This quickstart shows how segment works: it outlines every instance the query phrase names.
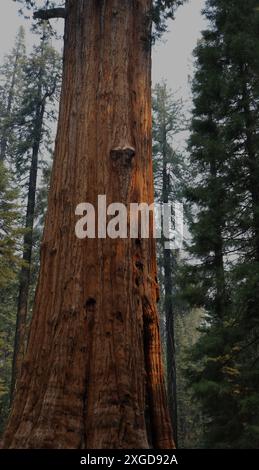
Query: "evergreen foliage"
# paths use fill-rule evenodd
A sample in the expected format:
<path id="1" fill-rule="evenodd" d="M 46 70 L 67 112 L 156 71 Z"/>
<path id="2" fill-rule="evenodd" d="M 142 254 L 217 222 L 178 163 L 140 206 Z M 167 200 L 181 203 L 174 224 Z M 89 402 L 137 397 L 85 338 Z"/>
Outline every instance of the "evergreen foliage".
<path id="1" fill-rule="evenodd" d="M 49 184 L 50 168 L 60 87 L 61 71 L 61 63 L 60 56 L 51 45 L 47 30 L 43 28 L 39 45 L 35 46 L 30 55 L 26 55 L 24 33 L 23 28 L 19 30 L 13 50 L 5 57 L 0 72 L 0 110 L 0 137 L 2 156 L 0 163 L 0 222 L 1 226 L 0 239 L 0 299 L 1 303 L 0 318 L 0 361 L 1 365 L 0 404 L 1 423 L 3 424 L 7 416 L 9 408 L 11 377 L 18 295 L 21 285 L 21 273 L 31 271 L 31 275 L 28 298 L 27 299 L 29 311 L 28 324 L 33 299 L 39 264 L 39 253 L 44 214 L 47 206 L 47 192 Z M 25 256 L 31 250 L 31 259 Z"/>
<path id="2" fill-rule="evenodd" d="M 154 33 L 153 35 L 154 39 L 159 38 L 167 29 L 167 19 L 173 19 L 176 9 L 187 0 L 153 0 L 152 8 L 149 14 L 152 20 L 154 27 Z M 24 14 L 24 7 L 30 10 L 48 9 L 57 7 L 64 6 L 64 2 L 45 0 L 14 0 L 23 5 L 20 10 L 20 13 Z"/>
<path id="3" fill-rule="evenodd" d="M 162 83 L 155 86 L 153 93 L 153 154 L 156 202 L 161 204 L 166 203 L 178 203 L 181 199 L 181 188 L 183 184 L 184 170 L 184 161 L 183 156 L 176 149 L 175 137 L 184 127 L 184 119 L 181 101 L 176 99 L 167 88 L 166 83 Z M 164 349 L 166 354 L 167 386 L 168 397 L 174 432 L 174 440 L 177 445 L 177 387 L 176 372 L 175 349 L 175 319 L 177 311 L 176 300 L 176 276 L 178 268 L 178 250 L 167 249 L 165 245 L 166 240 L 163 234 L 161 238 L 157 240 L 159 274 L 161 289 L 161 297 L 160 301 L 161 311 L 161 321 L 164 343 Z"/>
<path id="4" fill-rule="evenodd" d="M 193 259 L 184 271 L 185 295 L 191 305 L 204 308 L 206 312 L 199 341 L 191 351 L 189 359 L 193 365 L 188 370 L 196 397 L 200 400 L 206 420 L 205 446 L 217 448 L 253 448 L 258 446 L 259 418 L 255 411 L 259 403 L 258 295 L 259 279 L 258 223 L 259 205 L 258 179 L 259 173 L 258 134 L 259 100 L 259 23 L 258 0 L 240 1 L 208 0 L 204 14 L 209 21 L 209 28 L 205 31 L 195 52 L 197 69 L 193 85 L 194 107 L 189 148 L 191 154 L 190 161 L 193 172 L 193 177 L 186 189 L 186 196 L 193 209 L 193 219 L 190 225 L 192 243 L 189 249 Z"/>
<path id="5" fill-rule="evenodd" d="M 21 237 L 22 233 L 21 226 L 20 208 L 18 206 L 17 201 L 18 191 L 12 187 L 10 175 L 3 162 L 0 160 L 0 303 L 1 307 L 0 312 L 0 414 L 1 418 L 0 433 L 3 429 L 2 427 L 7 415 L 9 400 L 9 391 L 11 376 L 11 368 L 13 345 L 15 322 L 15 310 L 17 286 L 17 276 L 22 264 L 21 259 Z"/>

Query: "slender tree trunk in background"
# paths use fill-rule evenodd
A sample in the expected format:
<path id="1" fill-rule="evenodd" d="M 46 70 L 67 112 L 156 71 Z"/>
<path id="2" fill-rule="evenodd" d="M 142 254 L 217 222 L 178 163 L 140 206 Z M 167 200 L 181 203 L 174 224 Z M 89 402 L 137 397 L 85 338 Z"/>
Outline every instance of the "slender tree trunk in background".
<path id="1" fill-rule="evenodd" d="M 164 278 L 165 300 L 164 308 L 166 324 L 166 352 L 167 374 L 167 392 L 170 412 L 173 429 L 174 441 L 177 447 L 177 399 L 176 376 L 175 349 L 174 313 L 173 300 L 173 272 L 176 266 L 176 260 L 174 254 L 170 250 L 165 248 L 165 240 L 163 240 L 163 256 Z M 162 189 L 162 195 L 163 203 L 169 203 L 170 185 L 170 175 L 167 170 L 167 153 L 166 148 L 167 142 L 166 129 L 164 129 L 164 135 L 163 140 L 164 144 L 163 149 L 163 166 Z"/>
<path id="2" fill-rule="evenodd" d="M 228 303 L 227 300 L 225 277 L 224 263 L 223 246 L 222 227 L 215 225 L 216 234 L 214 242 L 215 246 L 214 251 L 214 256 L 216 280 L 216 284 L 215 307 L 215 311 L 219 319 L 223 319 L 223 316 L 226 311 Z M 216 225 L 216 219 L 215 222 Z"/>
<path id="3" fill-rule="evenodd" d="M 229 302 L 227 298 L 225 275 L 224 260 L 224 255 L 223 250 L 224 248 L 222 231 L 224 225 L 223 221 L 223 217 L 221 213 L 221 204 L 215 205 L 215 201 L 213 206 L 210 211 L 214 212 L 214 225 L 215 233 L 213 241 L 214 262 L 215 268 L 216 285 L 215 302 L 215 312 L 218 319 L 222 320 L 227 308 Z M 213 159 L 210 165 L 210 173 L 212 177 L 216 182 L 218 175 L 216 165 Z M 218 200 L 220 200 L 220 195 L 218 195 Z"/>
<path id="4" fill-rule="evenodd" d="M 242 87 L 242 97 L 243 113 L 245 128 L 245 138 L 246 164 L 248 171 L 248 179 L 249 181 L 248 186 L 251 197 L 252 207 L 253 226 L 254 238 L 254 256 L 257 263 L 259 263 L 259 186 L 258 181 L 259 175 L 258 152 L 257 122 L 257 113 L 252 110 L 254 105 L 248 86 L 250 79 L 249 72 L 246 65 L 241 67 Z M 250 312 L 250 315 L 257 315 L 259 298 L 259 288 L 258 277 L 255 283 L 254 281 L 254 296 L 248 300 L 247 307 Z"/>
<path id="5" fill-rule="evenodd" d="M 21 366 L 26 351 L 28 326 L 27 315 L 31 284 L 31 273 L 33 242 L 33 230 L 35 214 L 36 194 L 37 186 L 38 164 L 40 148 L 44 134 L 44 117 L 47 100 L 51 98 L 55 93 L 57 84 L 55 72 L 51 77 L 52 81 L 50 87 L 48 81 L 48 73 L 46 69 L 50 58 L 48 54 L 49 47 L 48 36 L 45 26 L 43 24 L 41 42 L 37 51 L 34 74 L 36 81 L 34 84 L 35 90 L 30 98 L 27 96 L 23 98 L 23 105 L 30 107 L 31 111 L 32 128 L 29 135 L 29 141 L 32 147 L 31 151 L 30 168 L 28 186 L 27 205 L 25 221 L 25 233 L 23 243 L 23 258 L 24 264 L 21 270 L 20 277 L 16 324 L 12 370 L 11 393 L 11 402 L 12 402 L 15 390 L 16 383 L 21 373 Z"/>
<path id="6" fill-rule="evenodd" d="M 177 399 L 176 376 L 175 349 L 174 316 L 174 311 L 172 295 L 173 295 L 173 274 L 172 272 L 176 263 L 173 253 L 169 250 L 164 250 L 164 265 L 165 287 L 165 304 L 166 326 L 166 349 L 167 371 L 167 389 L 170 413 L 171 413 L 171 419 L 173 426 L 173 432 L 174 440 L 177 446 Z"/>
<path id="7" fill-rule="evenodd" d="M 22 364 L 25 355 L 27 340 L 27 322 L 28 304 L 30 288 L 30 279 L 32 255 L 33 243 L 33 229 L 35 213 L 37 182 L 39 153 L 43 129 L 43 123 L 45 108 L 46 98 L 43 94 L 44 69 L 45 65 L 44 58 L 44 54 L 46 39 L 45 32 L 43 28 L 43 35 L 41 43 L 40 56 L 40 66 L 38 75 L 37 92 L 35 106 L 35 113 L 33 125 L 33 136 L 32 155 L 30 165 L 30 170 L 28 186 L 28 194 L 25 224 L 26 231 L 24 236 L 23 245 L 23 257 L 24 265 L 21 270 L 19 288 L 14 346 L 14 351 L 12 365 L 11 395 L 10 400 L 12 404 L 14 396 L 16 384 L 20 376 Z"/>
<path id="8" fill-rule="evenodd" d="M 153 183 L 151 149 L 151 65 L 149 41 L 150 29 L 146 21 L 152 0 L 123 0 L 95 1 L 68 0 L 65 33 L 64 72 L 58 131 L 48 209 L 41 253 L 41 267 L 27 352 L 4 441 L 5 448 L 173 448 L 173 443 L 163 375 L 157 309 L 158 285 L 157 287 L 155 244 L 153 239 L 77 239 L 75 235 L 75 207 L 82 202 L 91 202 L 97 210 L 97 195 L 107 194 L 107 204 L 118 201 L 128 205 L 132 202 L 153 202 Z"/>
<path id="9" fill-rule="evenodd" d="M 241 69 L 241 74 L 243 81 L 242 91 L 243 93 L 242 99 L 243 103 L 243 109 L 245 125 L 245 147 L 247 154 L 247 165 L 249 173 L 249 177 L 250 183 L 249 188 L 251 195 L 254 224 L 255 246 L 255 256 L 258 263 L 259 263 L 259 186 L 258 182 L 259 174 L 259 168 L 257 154 L 257 136 L 255 133 L 257 122 L 253 116 L 253 112 L 251 109 L 252 105 L 250 102 L 251 100 L 247 84 L 250 80 L 248 69 L 247 71 L 246 67 Z"/>
<path id="10" fill-rule="evenodd" d="M 26 347 L 27 337 L 26 333 L 27 329 L 27 316 L 30 282 L 30 277 L 33 241 L 33 228 L 35 211 L 38 163 L 38 158 L 42 133 L 44 110 L 44 102 L 42 99 L 41 82 L 38 89 L 38 103 L 36 111 L 34 127 L 34 142 L 32 150 L 32 156 L 30 170 L 28 190 L 28 195 L 25 226 L 26 232 L 24 236 L 23 247 L 23 257 L 24 265 L 21 270 L 20 277 L 19 291 L 16 324 L 16 328 L 14 346 L 14 350 L 12 366 L 11 397 L 12 402 L 15 390 L 15 385 L 20 375 L 22 362 L 24 358 Z"/>

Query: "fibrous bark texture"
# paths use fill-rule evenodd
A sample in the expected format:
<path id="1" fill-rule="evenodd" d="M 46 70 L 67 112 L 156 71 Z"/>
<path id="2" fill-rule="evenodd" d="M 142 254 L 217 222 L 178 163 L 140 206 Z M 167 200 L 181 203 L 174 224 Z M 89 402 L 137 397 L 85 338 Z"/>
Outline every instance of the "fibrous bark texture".
<path id="1" fill-rule="evenodd" d="M 38 448 L 172 448 L 173 444 L 165 392 L 156 304 L 158 293 L 156 274 L 155 242 L 152 237 L 148 239 L 77 239 L 75 235 L 75 207 L 82 202 L 91 202 L 97 210 L 97 195 L 106 194 L 108 203 L 121 202 L 128 206 L 132 202 L 153 202 L 153 186 L 151 148 L 151 96 L 149 27 L 147 19 L 151 4 L 151 0 L 68 0 L 66 8 L 64 72 L 59 121 L 49 203 L 41 252 L 41 266 L 27 353 L 4 440 L 4 447 Z"/>

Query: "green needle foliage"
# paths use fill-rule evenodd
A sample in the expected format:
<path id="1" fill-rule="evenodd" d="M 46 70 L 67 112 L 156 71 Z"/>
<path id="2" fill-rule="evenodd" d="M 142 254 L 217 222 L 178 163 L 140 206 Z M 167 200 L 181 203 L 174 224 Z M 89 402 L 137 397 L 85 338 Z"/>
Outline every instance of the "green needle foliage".
<path id="1" fill-rule="evenodd" d="M 10 179 L 10 175 L 2 162 L 0 162 L 0 288 L 2 289 L 6 287 L 10 282 L 14 280 L 18 268 L 21 264 L 19 254 L 21 231 L 19 224 L 21 221 L 19 208 L 17 204 L 17 198 L 18 194 L 17 189 L 12 188 Z"/>
<path id="2" fill-rule="evenodd" d="M 42 28 L 39 44 L 33 47 L 31 54 L 27 57 L 24 45 L 24 31 L 20 29 L 17 36 L 15 46 L 9 55 L 5 58 L 0 70 L 0 143 L 1 147 L 0 170 L 0 377 L 0 419 L 2 426 L 8 414 L 12 371 L 12 362 L 17 313 L 17 307 L 21 285 L 22 273 L 32 273 L 27 277 L 28 291 L 26 302 L 28 306 L 28 325 L 30 320 L 30 311 L 33 299 L 39 264 L 39 253 L 44 214 L 46 209 L 49 177 L 60 87 L 61 71 L 61 58 L 51 45 L 47 29 Z"/>
<path id="3" fill-rule="evenodd" d="M 209 22 L 209 27 L 203 34 L 195 52 L 196 62 L 196 72 L 193 86 L 194 104 L 190 143 L 190 162 L 193 174 L 186 189 L 186 196 L 193 212 L 190 228 L 192 240 L 189 250 L 192 260 L 183 273 L 185 296 L 192 307 L 203 307 L 205 314 L 199 341 L 191 350 L 189 359 L 192 364 L 188 372 L 196 397 L 200 400 L 206 419 L 205 446 L 219 448 L 256 448 L 259 442 L 259 416 L 256 410 L 259 405 L 259 319 L 258 315 L 259 285 L 259 139 L 258 128 L 259 110 L 259 16 L 257 0 L 242 1 L 208 0 L 204 14 Z"/>
<path id="4" fill-rule="evenodd" d="M 20 208 L 17 203 L 18 191 L 12 187 L 10 175 L 3 163 L 0 161 L 0 306 L 1 304 L 0 313 L 0 410 L 1 422 L 0 431 L 7 415 L 9 398 L 9 391 L 11 375 L 12 350 L 15 325 L 15 309 L 17 282 L 17 275 L 22 265 L 21 258 L 21 239 L 23 232 L 20 228 L 21 224 Z"/>
<path id="5" fill-rule="evenodd" d="M 150 17 L 154 26 L 153 38 L 155 39 L 160 37 L 167 29 L 167 19 L 173 19 L 176 10 L 178 6 L 182 5 L 187 0 L 153 0 L 151 9 L 150 13 Z M 21 4 L 22 6 L 19 12 L 23 14 L 25 13 L 24 7 L 30 10 L 48 9 L 60 7 L 64 7 L 66 3 L 61 1 L 41 0 L 14 0 Z"/>

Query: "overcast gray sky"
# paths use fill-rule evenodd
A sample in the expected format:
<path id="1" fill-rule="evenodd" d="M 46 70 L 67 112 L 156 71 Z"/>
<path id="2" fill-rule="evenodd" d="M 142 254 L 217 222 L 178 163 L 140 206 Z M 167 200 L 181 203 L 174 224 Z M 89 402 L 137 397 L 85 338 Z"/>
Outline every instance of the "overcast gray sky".
<path id="1" fill-rule="evenodd" d="M 205 5 L 205 0 L 191 0 L 177 9 L 175 21 L 169 21 L 169 32 L 165 34 L 163 40 L 158 43 L 154 48 L 153 53 L 153 82 L 159 81 L 163 78 L 167 80 L 168 84 L 173 91 L 179 91 L 181 96 L 185 98 L 189 95 L 190 87 L 188 81 L 188 77 L 193 75 L 193 60 L 192 53 L 201 35 L 201 31 L 204 29 L 206 24 L 201 12 Z"/>
<path id="2" fill-rule="evenodd" d="M 190 0 L 186 4 L 178 9 L 175 21 L 169 23 L 169 31 L 164 37 L 154 48 L 153 53 L 153 83 L 159 81 L 163 78 L 167 80 L 169 86 L 185 99 L 189 96 L 188 76 L 192 76 L 192 52 L 200 36 L 200 32 L 204 27 L 204 21 L 201 15 L 201 10 L 204 6 L 205 0 Z M 19 4 L 10 0 L 1 0 L 1 5 L 0 30 L 0 61 L 2 61 L 4 54 L 8 52 L 13 45 L 15 35 L 20 24 L 25 25 L 27 32 L 27 42 L 29 47 L 35 39 L 29 31 L 31 22 L 23 19 L 18 13 Z"/>

